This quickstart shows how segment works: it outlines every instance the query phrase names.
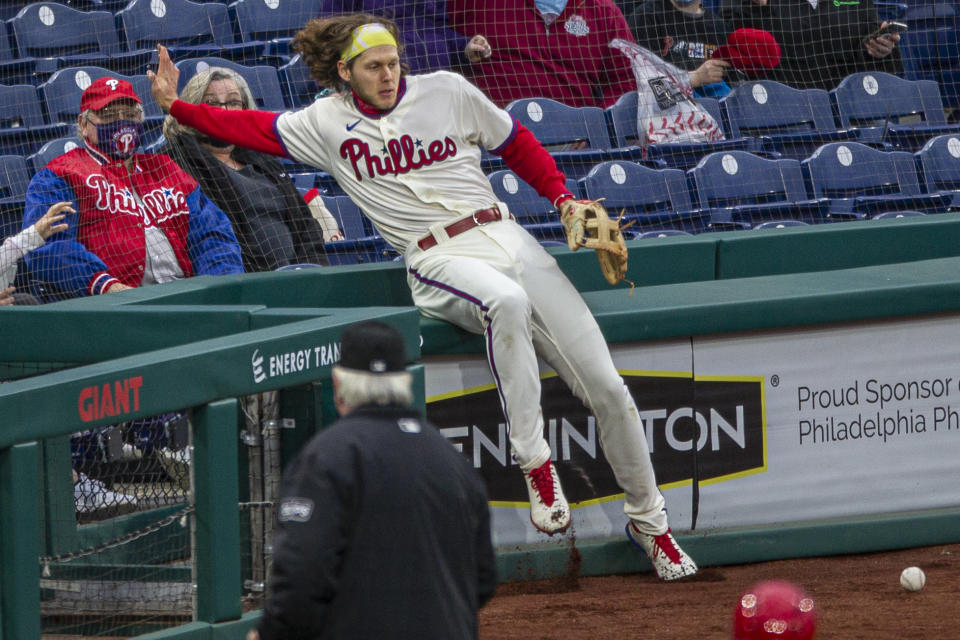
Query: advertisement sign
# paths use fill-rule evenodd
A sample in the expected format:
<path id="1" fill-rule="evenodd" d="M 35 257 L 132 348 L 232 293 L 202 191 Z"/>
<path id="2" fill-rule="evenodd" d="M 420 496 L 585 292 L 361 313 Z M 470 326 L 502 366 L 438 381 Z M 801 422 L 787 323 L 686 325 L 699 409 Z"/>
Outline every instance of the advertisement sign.
<path id="1" fill-rule="evenodd" d="M 931 319 L 835 326 L 636 344 L 611 345 L 614 361 L 636 401 L 673 529 L 697 530 L 764 525 L 952 506 L 960 504 L 956 460 L 960 450 L 960 351 L 952 339 L 958 320 L 954 315 Z M 428 417 L 473 464 L 486 481 L 493 510 L 496 543 L 502 545 L 544 540 L 528 521 L 526 488 L 513 460 L 497 394 L 485 358 L 425 358 Z M 623 529 L 622 494 L 605 459 L 595 420 L 552 370 L 541 370 L 544 428 L 572 511 L 577 538 L 618 536 Z"/>

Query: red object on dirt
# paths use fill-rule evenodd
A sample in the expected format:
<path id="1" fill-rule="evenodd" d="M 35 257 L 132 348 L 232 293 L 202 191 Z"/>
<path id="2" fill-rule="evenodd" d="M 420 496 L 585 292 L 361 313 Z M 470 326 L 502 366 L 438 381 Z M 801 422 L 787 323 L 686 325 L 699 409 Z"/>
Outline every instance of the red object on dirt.
<path id="1" fill-rule="evenodd" d="M 789 582 L 780 580 L 770 580 L 757 583 L 742 594 L 736 605 L 734 613 L 734 640 L 809 640 L 815 636 L 817 624 L 816 609 L 813 600 L 798 586 Z"/>

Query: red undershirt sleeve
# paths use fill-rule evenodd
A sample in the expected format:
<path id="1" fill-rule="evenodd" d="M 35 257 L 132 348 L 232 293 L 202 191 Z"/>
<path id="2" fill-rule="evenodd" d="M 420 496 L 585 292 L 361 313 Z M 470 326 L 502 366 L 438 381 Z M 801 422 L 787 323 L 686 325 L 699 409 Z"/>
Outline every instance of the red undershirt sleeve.
<path id="1" fill-rule="evenodd" d="M 509 168 L 532 187 L 542 196 L 548 199 L 556 206 L 562 201 L 573 197 L 567 189 L 565 176 L 557 167 L 555 161 L 529 130 L 517 122 L 515 135 L 499 153 Z"/>
<path id="2" fill-rule="evenodd" d="M 180 124 L 191 127 L 202 133 L 242 147 L 277 156 L 288 156 L 276 131 L 275 124 L 279 114 L 272 112 L 248 109 L 240 110 L 229 110 L 202 104 L 197 105 L 178 100 L 172 104 L 170 113 Z"/>

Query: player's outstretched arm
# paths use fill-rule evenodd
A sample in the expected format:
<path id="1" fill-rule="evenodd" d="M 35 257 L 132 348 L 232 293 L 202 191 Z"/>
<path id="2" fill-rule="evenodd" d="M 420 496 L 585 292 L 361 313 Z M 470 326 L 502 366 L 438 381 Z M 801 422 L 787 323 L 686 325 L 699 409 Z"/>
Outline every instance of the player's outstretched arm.
<path id="1" fill-rule="evenodd" d="M 151 91 L 154 99 L 164 112 L 169 113 L 173 104 L 178 98 L 179 69 L 174 65 L 166 47 L 158 44 L 158 64 L 157 71 L 147 70 L 147 76 L 151 83 Z"/>
<path id="2" fill-rule="evenodd" d="M 173 63 L 166 48 L 158 44 L 158 67 L 156 72 L 148 70 L 147 75 L 151 82 L 151 92 L 158 105 L 183 125 L 191 127 L 202 133 L 242 147 L 278 156 L 287 155 L 274 130 L 274 122 L 279 114 L 251 109 L 236 110 L 224 109 L 203 104 L 196 105 L 179 100 L 177 91 L 179 71 Z"/>

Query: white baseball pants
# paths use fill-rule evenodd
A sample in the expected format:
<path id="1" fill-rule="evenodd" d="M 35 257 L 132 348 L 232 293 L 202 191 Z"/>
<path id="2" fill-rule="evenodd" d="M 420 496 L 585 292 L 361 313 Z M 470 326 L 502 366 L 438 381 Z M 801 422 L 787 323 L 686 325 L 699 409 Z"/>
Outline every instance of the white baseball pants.
<path id="1" fill-rule="evenodd" d="M 422 252 L 413 242 L 405 255 L 414 302 L 424 315 L 445 320 L 468 331 L 484 336 L 489 364 L 499 392 L 514 454 L 523 471 L 537 468 L 552 455 L 544 435 L 544 423 L 540 405 L 541 390 L 537 355 L 550 365 L 595 415 L 604 453 L 625 496 L 625 512 L 644 533 L 658 535 L 668 530 L 663 499 L 657 486 L 642 423 L 635 404 L 614 365 L 602 333 L 580 295 L 558 267 L 554 258 L 525 230 L 513 220 L 504 220 L 471 229 Z"/>

